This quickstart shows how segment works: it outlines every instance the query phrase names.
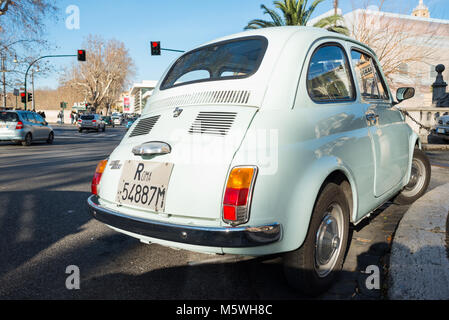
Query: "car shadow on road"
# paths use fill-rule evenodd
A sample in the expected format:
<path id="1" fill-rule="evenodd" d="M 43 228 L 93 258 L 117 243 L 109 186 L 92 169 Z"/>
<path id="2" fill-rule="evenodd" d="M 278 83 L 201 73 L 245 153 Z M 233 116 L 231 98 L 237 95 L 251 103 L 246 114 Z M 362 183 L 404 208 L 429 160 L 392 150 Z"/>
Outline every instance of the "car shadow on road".
<path id="1" fill-rule="evenodd" d="M 37 191 L 0 192 L 0 208 L 2 208 L 0 218 L 0 246 L 1 250 L 0 269 L 0 275 L 13 270 L 34 257 L 43 250 L 49 247 L 68 235 L 79 232 L 81 227 L 89 221 L 90 217 L 84 213 L 87 211 L 86 199 L 90 193 L 41 190 Z"/>

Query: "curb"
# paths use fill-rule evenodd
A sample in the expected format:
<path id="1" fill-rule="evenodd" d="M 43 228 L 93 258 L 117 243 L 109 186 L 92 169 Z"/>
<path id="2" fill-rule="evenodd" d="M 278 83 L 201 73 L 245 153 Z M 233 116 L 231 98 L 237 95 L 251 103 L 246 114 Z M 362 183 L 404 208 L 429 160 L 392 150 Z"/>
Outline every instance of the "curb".
<path id="1" fill-rule="evenodd" d="M 399 225 L 393 240 L 390 262 L 389 280 L 390 282 L 388 295 L 390 299 L 397 300 L 449 300 L 449 260 L 446 245 L 446 226 L 449 209 L 449 184 L 445 184 L 434 189 L 425 195 L 411 206 L 402 219 Z"/>
<path id="2" fill-rule="evenodd" d="M 422 144 L 422 149 L 425 151 L 449 151 L 449 144 Z"/>

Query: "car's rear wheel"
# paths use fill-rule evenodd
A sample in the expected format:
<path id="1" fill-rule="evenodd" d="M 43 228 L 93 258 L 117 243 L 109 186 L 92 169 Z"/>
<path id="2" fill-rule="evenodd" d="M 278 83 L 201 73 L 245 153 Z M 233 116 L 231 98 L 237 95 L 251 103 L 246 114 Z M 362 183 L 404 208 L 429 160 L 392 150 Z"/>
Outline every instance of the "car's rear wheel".
<path id="1" fill-rule="evenodd" d="M 422 150 L 415 148 L 412 163 L 410 180 L 407 186 L 395 197 L 393 201 L 397 204 L 404 205 L 410 204 L 414 202 L 424 195 L 427 190 L 431 177 L 431 166 L 428 157 Z"/>
<path id="2" fill-rule="evenodd" d="M 50 133 L 46 142 L 48 143 L 46 144 L 53 144 L 54 140 L 54 134 L 55 133 L 51 132 Z"/>
<path id="3" fill-rule="evenodd" d="M 32 143 L 32 137 L 31 133 L 27 133 L 26 137 L 25 135 L 25 139 L 26 140 L 22 141 L 22 145 L 25 146 L 30 146 Z"/>
<path id="4" fill-rule="evenodd" d="M 288 282 L 292 287 L 306 295 L 311 296 L 316 296 L 326 291 L 333 283 L 342 267 L 347 246 L 349 230 L 349 219 L 350 211 L 347 199 L 341 186 L 334 183 L 328 183 L 322 190 L 315 205 L 311 219 L 308 232 L 304 244 L 297 250 L 284 254 L 284 272 Z"/>

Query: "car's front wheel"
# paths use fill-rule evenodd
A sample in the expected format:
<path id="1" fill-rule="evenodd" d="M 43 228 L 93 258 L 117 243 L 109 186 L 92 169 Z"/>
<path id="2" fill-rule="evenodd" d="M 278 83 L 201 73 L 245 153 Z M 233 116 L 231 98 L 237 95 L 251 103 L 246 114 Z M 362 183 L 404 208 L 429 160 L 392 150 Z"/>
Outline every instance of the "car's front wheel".
<path id="1" fill-rule="evenodd" d="M 46 144 L 53 144 L 54 140 L 54 133 L 52 132 L 51 131 L 48 137 L 46 142 L 48 143 Z"/>
<path id="2" fill-rule="evenodd" d="M 311 296 L 315 296 L 324 293 L 333 283 L 342 267 L 347 246 L 349 230 L 349 219 L 350 211 L 348 202 L 344 192 L 341 186 L 334 183 L 328 183 L 321 192 L 316 203 L 311 219 L 308 232 L 304 244 L 300 248 L 294 251 L 284 254 L 283 262 L 284 266 L 284 272 L 288 282 L 292 287 L 306 295 Z"/>
<path id="3" fill-rule="evenodd" d="M 430 162 L 426 154 L 420 149 L 416 148 L 414 152 L 412 163 L 410 180 L 407 186 L 395 197 L 393 201 L 397 204 L 404 205 L 410 204 L 414 202 L 424 195 L 429 185 L 431 177 L 431 167 Z"/>

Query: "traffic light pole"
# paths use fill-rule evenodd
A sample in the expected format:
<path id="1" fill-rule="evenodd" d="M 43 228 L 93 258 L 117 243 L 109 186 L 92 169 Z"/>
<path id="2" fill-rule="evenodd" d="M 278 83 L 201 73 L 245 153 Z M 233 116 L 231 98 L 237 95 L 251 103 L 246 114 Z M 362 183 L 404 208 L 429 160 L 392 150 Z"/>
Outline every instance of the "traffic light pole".
<path id="1" fill-rule="evenodd" d="M 183 53 L 186 51 L 181 50 L 169 49 L 161 48 L 161 50 L 175 52 Z"/>
<path id="2" fill-rule="evenodd" d="M 27 110 L 27 102 L 28 98 L 27 89 L 27 80 L 28 74 L 31 68 L 36 62 L 46 58 L 51 58 L 70 57 L 77 57 L 77 55 L 46 55 L 48 56 L 43 56 L 33 61 L 29 66 L 25 74 L 25 78 L 24 87 L 25 96 L 24 109 Z M 33 95 L 33 100 L 34 98 L 34 93 Z"/>

